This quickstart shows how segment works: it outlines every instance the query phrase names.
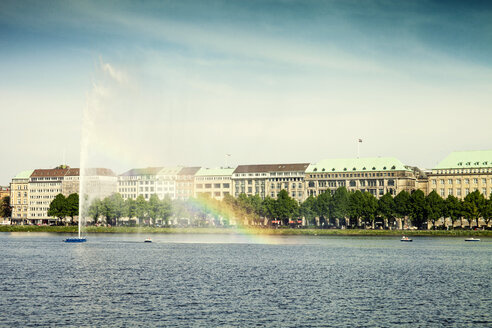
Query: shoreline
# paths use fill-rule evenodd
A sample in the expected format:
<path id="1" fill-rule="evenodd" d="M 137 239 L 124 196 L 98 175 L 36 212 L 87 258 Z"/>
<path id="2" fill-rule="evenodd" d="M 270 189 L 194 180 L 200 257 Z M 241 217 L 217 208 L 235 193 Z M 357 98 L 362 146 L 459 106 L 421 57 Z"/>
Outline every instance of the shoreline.
<path id="1" fill-rule="evenodd" d="M 238 228 L 234 227 L 226 228 L 165 228 L 143 227 L 86 227 L 83 233 L 94 234 L 166 234 L 239 234 L 276 235 L 338 236 L 400 236 L 404 235 L 409 236 L 444 237 L 492 237 L 492 230 L 377 230 L 355 229 L 317 229 L 307 228 L 303 229 L 287 228 L 281 228 L 277 229 L 269 228 L 242 227 Z M 34 232 L 65 233 L 75 234 L 78 230 L 78 226 L 15 226 L 6 225 L 8 226 L 0 226 L 0 232 Z"/>

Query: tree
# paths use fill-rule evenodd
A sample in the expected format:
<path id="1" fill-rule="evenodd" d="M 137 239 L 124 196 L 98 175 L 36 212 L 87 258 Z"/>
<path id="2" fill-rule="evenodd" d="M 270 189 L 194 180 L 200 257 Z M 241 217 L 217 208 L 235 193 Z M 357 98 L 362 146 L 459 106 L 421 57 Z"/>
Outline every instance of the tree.
<path id="1" fill-rule="evenodd" d="M 152 194 L 149 200 L 147 205 L 148 213 L 149 219 L 150 217 L 149 225 L 151 224 L 155 226 L 156 220 L 158 218 L 161 216 L 160 213 L 161 210 L 160 201 L 157 195 L 156 194 Z"/>
<path id="2" fill-rule="evenodd" d="M 169 197 L 165 197 L 160 203 L 160 209 L 159 214 L 160 212 L 160 218 L 164 221 L 166 225 L 169 225 L 169 218 L 172 216 L 173 212 L 173 208 L 171 199 Z"/>
<path id="3" fill-rule="evenodd" d="M 94 199 L 89 207 L 88 211 L 88 215 L 94 220 L 94 224 L 97 224 L 98 222 L 99 217 L 103 215 L 103 203 L 99 198 L 95 198 L 97 199 Z"/>
<path id="4" fill-rule="evenodd" d="M 382 196 L 378 201 L 378 210 L 383 219 L 384 219 L 389 227 L 392 227 L 393 225 L 394 220 L 396 216 L 395 203 L 394 199 L 391 194 L 388 192 Z"/>
<path id="5" fill-rule="evenodd" d="M 398 217 L 404 219 L 410 215 L 411 211 L 411 196 L 407 191 L 403 190 L 395 196 L 394 200 L 395 208 L 395 212 Z"/>
<path id="6" fill-rule="evenodd" d="M 66 199 L 67 212 L 67 216 L 71 216 L 71 224 L 75 223 L 74 222 L 74 217 L 79 215 L 79 195 L 76 193 L 72 194 L 70 194 Z"/>
<path id="7" fill-rule="evenodd" d="M 410 196 L 410 202 L 411 206 L 410 213 L 411 220 L 413 225 L 421 229 L 423 228 L 423 224 L 425 220 L 425 196 L 422 190 L 415 190 Z"/>
<path id="8" fill-rule="evenodd" d="M 363 200 L 362 215 L 364 219 L 364 224 L 365 226 L 367 220 L 371 223 L 371 227 L 374 229 L 375 220 L 378 212 L 377 200 L 372 193 L 367 192 L 363 192 Z"/>
<path id="9" fill-rule="evenodd" d="M 314 220 L 316 216 L 316 200 L 313 196 L 309 196 L 305 201 L 300 204 L 299 212 L 300 216 L 304 217 L 307 225 L 314 224 Z"/>
<path id="10" fill-rule="evenodd" d="M 143 195 L 139 195 L 136 200 L 136 217 L 139 219 L 139 223 L 142 223 L 146 219 L 148 211 L 147 207 L 147 203 L 144 198 Z"/>
<path id="11" fill-rule="evenodd" d="M 330 203 L 330 219 L 341 219 L 346 217 L 347 213 L 348 202 L 349 196 L 347 189 L 344 187 L 339 187 L 335 192 Z"/>
<path id="12" fill-rule="evenodd" d="M 349 194 L 347 209 L 347 214 L 349 218 L 349 225 L 352 227 L 357 226 L 355 227 L 360 227 L 360 221 L 363 214 L 364 201 L 365 201 L 363 193 L 359 190 L 355 190 Z"/>
<path id="13" fill-rule="evenodd" d="M 482 210 L 482 216 L 486 226 L 488 226 L 490 221 L 492 218 L 492 192 L 491 195 L 490 194 L 489 199 L 485 199 L 484 202 Z"/>
<path id="14" fill-rule="evenodd" d="M 11 217 L 11 212 L 12 214 L 10 203 L 10 196 L 6 196 L 2 198 L 0 202 L 0 217 L 9 218 Z"/>
<path id="15" fill-rule="evenodd" d="M 275 201 L 274 199 L 268 196 L 263 200 L 261 208 L 261 215 L 267 218 L 272 219 L 277 218 L 277 214 L 276 210 Z"/>
<path id="16" fill-rule="evenodd" d="M 127 198 L 125 201 L 126 216 L 130 219 L 136 217 L 137 213 L 137 205 L 135 200 L 131 198 Z"/>
<path id="17" fill-rule="evenodd" d="M 67 201 L 64 195 L 60 193 L 56 196 L 55 197 L 50 204 L 48 211 L 48 215 L 54 217 L 56 217 L 60 220 L 57 222 L 61 223 L 63 219 L 64 218 L 68 215 L 67 202 Z"/>
<path id="18" fill-rule="evenodd" d="M 463 212 L 464 216 L 468 222 L 470 229 L 472 229 L 473 221 L 477 221 L 477 227 L 479 227 L 478 221 L 484 206 L 485 201 L 485 197 L 477 190 L 473 191 L 475 192 L 470 193 L 464 198 L 463 205 Z"/>
<path id="19" fill-rule="evenodd" d="M 297 216 L 298 210 L 298 205 L 297 201 L 289 196 L 286 190 L 281 190 L 279 193 L 275 202 L 275 209 L 277 213 L 279 219 L 283 220 L 285 224 L 288 224 L 288 219 Z"/>
<path id="20" fill-rule="evenodd" d="M 432 228 L 434 231 L 436 227 L 436 221 L 443 216 L 444 208 L 444 203 L 443 199 L 439 196 L 435 190 L 434 190 L 426 196 L 425 200 L 424 211 L 424 216 L 428 219 L 426 220 L 431 220 L 433 225 Z"/>
<path id="21" fill-rule="evenodd" d="M 323 220 L 327 222 L 329 221 L 330 217 L 330 208 L 332 201 L 332 197 L 330 192 L 329 191 L 325 191 L 317 196 L 314 208 L 318 217 Z"/>
<path id="22" fill-rule="evenodd" d="M 462 203 L 459 199 L 452 195 L 449 195 L 445 201 L 444 202 L 443 214 L 445 217 L 449 217 L 452 223 L 452 229 L 454 229 L 454 224 L 457 220 L 461 218 L 463 210 Z"/>

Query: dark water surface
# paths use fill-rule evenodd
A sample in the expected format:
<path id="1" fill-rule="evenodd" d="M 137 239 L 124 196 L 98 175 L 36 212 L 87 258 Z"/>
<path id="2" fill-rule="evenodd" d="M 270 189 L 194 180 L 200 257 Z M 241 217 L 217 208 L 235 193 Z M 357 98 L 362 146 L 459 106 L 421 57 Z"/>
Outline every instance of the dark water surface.
<path id="1" fill-rule="evenodd" d="M 414 243 L 401 243 L 397 237 L 322 237 L 295 236 L 259 237 L 235 235 L 153 235 L 153 243 L 144 243 L 145 235 L 90 235 L 86 244 L 64 244 L 62 235 L 34 233 L 0 233 L 0 327 L 49 326 L 100 327 L 396 327 L 492 327 L 492 238 L 476 243 L 466 243 L 463 238 L 414 238 Z"/>

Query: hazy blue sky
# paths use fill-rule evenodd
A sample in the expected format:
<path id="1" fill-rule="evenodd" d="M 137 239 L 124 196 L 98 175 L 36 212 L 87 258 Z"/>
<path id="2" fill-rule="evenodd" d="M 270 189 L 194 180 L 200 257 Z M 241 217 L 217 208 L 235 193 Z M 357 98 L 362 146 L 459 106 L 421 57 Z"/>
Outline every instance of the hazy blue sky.
<path id="1" fill-rule="evenodd" d="M 15 174 L 26 169 L 54 167 L 64 160 L 73 167 L 79 167 L 82 130 L 89 148 L 87 164 L 113 168 L 118 174 L 135 166 L 173 165 L 221 166 L 226 163 L 226 153 L 232 154 L 227 164 L 290 162 L 316 162 L 322 158 L 356 157 L 356 140 L 362 137 L 361 156 L 395 156 L 407 164 L 430 168 L 452 151 L 492 149 L 492 3 L 485 1 L 109 1 L 4 1 L 0 1 L 0 103 L 3 141 L 0 185 L 6 185 Z"/>

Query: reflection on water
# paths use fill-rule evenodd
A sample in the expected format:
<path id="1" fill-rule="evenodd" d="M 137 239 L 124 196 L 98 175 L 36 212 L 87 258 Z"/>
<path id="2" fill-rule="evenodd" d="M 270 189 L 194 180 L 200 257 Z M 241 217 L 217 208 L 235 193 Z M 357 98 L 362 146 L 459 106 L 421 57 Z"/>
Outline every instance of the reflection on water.
<path id="1" fill-rule="evenodd" d="M 466 243 L 460 238 L 414 238 L 414 243 L 401 243 L 398 237 L 261 236 L 233 235 L 151 235 L 153 243 L 143 243 L 147 235 L 90 235 L 86 244 L 65 244 L 63 235 L 30 233 L 16 234 L 1 233 L 0 238 L 0 275 L 2 279 L 0 286 L 0 326 L 132 326 L 172 326 L 184 327 L 247 326 L 317 327 L 322 326 L 363 327 L 421 326 L 476 327 L 492 325 L 491 298 L 492 240 L 487 238 L 478 243 Z"/>

